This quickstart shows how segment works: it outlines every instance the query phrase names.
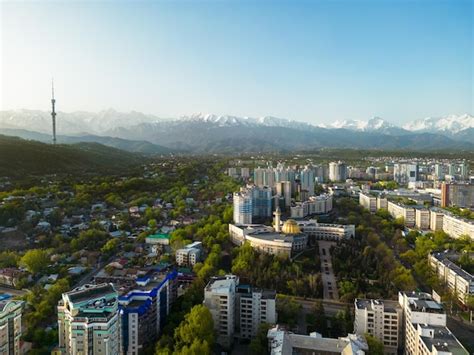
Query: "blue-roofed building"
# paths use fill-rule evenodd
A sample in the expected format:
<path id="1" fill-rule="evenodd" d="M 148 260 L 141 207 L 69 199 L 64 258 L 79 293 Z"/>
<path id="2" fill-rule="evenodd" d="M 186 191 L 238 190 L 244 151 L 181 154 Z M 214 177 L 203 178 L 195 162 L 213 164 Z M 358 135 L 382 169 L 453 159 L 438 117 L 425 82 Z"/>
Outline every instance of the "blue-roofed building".
<path id="1" fill-rule="evenodd" d="M 119 308 L 121 323 L 122 353 L 129 355 L 137 355 L 141 353 L 146 346 L 154 343 L 163 326 L 170 309 L 172 303 L 176 297 L 176 284 L 178 275 L 177 271 L 173 271 L 166 274 L 154 275 L 148 275 L 136 279 L 137 288 L 124 295 L 119 297 Z"/>

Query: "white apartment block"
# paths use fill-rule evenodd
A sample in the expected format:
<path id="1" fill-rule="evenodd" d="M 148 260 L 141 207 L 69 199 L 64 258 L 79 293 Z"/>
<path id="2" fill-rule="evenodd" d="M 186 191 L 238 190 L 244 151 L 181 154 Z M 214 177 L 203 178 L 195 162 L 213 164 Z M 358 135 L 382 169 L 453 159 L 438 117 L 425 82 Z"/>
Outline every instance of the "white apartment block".
<path id="1" fill-rule="evenodd" d="M 457 298 L 462 304 L 466 304 L 468 296 L 474 295 L 474 276 L 464 270 L 454 262 L 448 259 L 448 255 L 444 253 L 434 253 L 429 255 L 429 261 L 431 266 L 436 272 L 439 278 L 446 284 L 448 288 Z"/>
<path id="2" fill-rule="evenodd" d="M 186 247 L 176 250 L 176 261 L 177 265 L 182 266 L 194 266 L 197 262 L 201 261 L 202 251 L 202 242 L 195 242 L 184 246 Z"/>
<path id="3" fill-rule="evenodd" d="M 402 343 L 400 338 L 401 334 L 402 313 L 402 309 L 396 301 L 367 299 L 355 299 L 355 306 L 354 333 L 362 336 L 367 332 L 379 340 L 384 344 L 384 354 L 397 354 L 399 348 L 401 348 Z"/>
<path id="4" fill-rule="evenodd" d="M 217 336 L 217 342 L 224 347 L 228 348 L 232 345 L 234 338 L 242 338 L 249 339 L 257 335 L 258 329 L 262 323 L 276 324 L 277 320 L 276 305 L 276 292 L 267 290 L 255 289 L 249 285 L 239 285 L 239 280 L 237 276 L 233 275 L 228 275 L 221 277 L 212 277 L 205 289 L 204 305 L 209 309 L 212 315 Z"/>
<path id="5" fill-rule="evenodd" d="M 210 310 L 214 323 L 214 327 L 217 337 L 217 343 L 226 348 L 230 348 L 233 342 L 235 330 L 235 311 L 236 287 L 239 281 L 238 277 L 234 275 L 227 275 L 223 277 L 213 277 L 205 287 L 204 296 L 204 305 Z"/>
<path id="6" fill-rule="evenodd" d="M 312 196 L 306 201 L 302 202 L 298 202 L 295 206 L 291 206 L 290 210 L 291 212 L 291 218 L 303 218 L 309 215 L 320 214 L 325 214 L 331 211 L 333 207 L 333 199 L 332 195 L 327 194 L 323 194 L 318 196 Z"/>
<path id="7" fill-rule="evenodd" d="M 399 304 L 402 308 L 403 312 L 403 337 L 405 340 L 405 354 L 410 355 L 447 355 L 462 354 L 468 355 L 467 351 L 446 326 L 446 315 L 441 305 L 433 300 L 429 294 L 418 292 L 399 292 Z"/>
<path id="8" fill-rule="evenodd" d="M 238 285 L 236 292 L 236 305 L 237 309 L 236 332 L 240 338 L 244 338 L 249 339 L 256 336 L 261 323 L 276 324 L 277 320 L 276 305 L 276 291 L 271 291 L 251 288 L 253 287 L 249 285 Z"/>
<path id="9" fill-rule="evenodd" d="M 359 195 L 359 204 L 372 213 L 376 212 L 377 210 L 377 197 L 371 195 L 367 193 L 367 194 L 361 192 Z"/>
<path id="10" fill-rule="evenodd" d="M 22 313 L 24 302 L 17 300 L 10 300 L 8 299 L 0 301 L 0 354 L 5 355 L 15 355 L 20 354 L 20 340 L 22 333 Z"/>
<path id="11" fill-rule="evenodd" d="M 118 294 L 112 284 L 105 283 L 98 285 L 85 285 L 63 294 L 61 299 L 58 304 L 58 322 L 59 350 L 67 354 L 98 354 L 111 355 L 120 353 L 120 321 L 118 309 Z"/>
<path id="12" fill-rule="evenodd" d="M 455 216 L 448 214 L 444 214 L 443 223 L 443 230 L 453 238 L 458 238 L 463 235 L 467 235 L 474 240 L 474 222 Z"/>
<path id="13" fill-rule="evenodd" d="M 418 165 L 416 164 L 404 163 L 398 163 L 394 164 L 394 180 L 398 183 L 404 185 L 408 185 L 409 182 L 416 182 L 418 179 Z"/>
<path id="14" fill-rule="evenodd" d="M 441 230 L 443 229 L 444 213 L 441 212 L 437 210 L 431 209 L 430 212 L 430 229 L 434 231 Z"/>
<path id="15" fill-rule="evenodd" d="M 411 227 L 415 226 L 415 209 L 412 207 L 399 204 L 389 201 L 388 204 L 388 212 L 395 218 L 403 217 L 405 222 L 406 227 Z"/>
<path id="16" fill-rule="evenodd" d="M 233 194 L 233 217 L 234 223 L 241 224 L 251 224 L 253 215 L 253 196 L 251 192 L 246 189 L 242 188 L 241 187 L 241 191 Z"/>
<path id="17" fill-rule="evenodd" d="M 415 225 L 418 229 L 425 230 L 429 229 L 430 227 L 430 210 L 426 208 L 416 208 L 415 211 Z"/>

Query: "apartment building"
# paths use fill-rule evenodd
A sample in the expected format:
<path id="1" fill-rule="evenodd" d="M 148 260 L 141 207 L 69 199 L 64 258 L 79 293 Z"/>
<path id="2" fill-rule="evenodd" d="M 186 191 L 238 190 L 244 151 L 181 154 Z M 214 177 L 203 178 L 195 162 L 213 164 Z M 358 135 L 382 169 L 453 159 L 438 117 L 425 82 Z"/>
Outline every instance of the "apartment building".
<path id="1" fill-rule="evenodd" d="M 164 325 L 172 303 L 176 297 L 176 290 L 177 272 L 174 271 L 167 274 L 153 277 L 148 276 L 137 279 L 137 288 L 118 298 L 121 329 L 121 353 L 128 355 L 139 355 L 144 351 L 147 346 L 154 344 L 160 331 Z"/>
<path id="2" fill-rule="evenodd" d="M 1 301 L 0 302 L 0 354 L 5 355 L 15 355 L 20 354 L 20 340 L 22 333 L 22 312 L 24 305 L 24 301 L 6 299 Z"/>
<path id="3" fill-rule="evenodd" d="M 416 209 L 415 207 L 415 224 L 416 228 L 423 230 L 427 230 L 430 229 L 430 210 L 426 208 L 421 208 L 417 207 Z"/>
<path id="4" fill-rule="evenodd" d="M 322 214 L 328 213 L 332 210 L 333 206 L 333 200 L 332 195 L 326 194 L 321 194 L 323 195 L 309 197 L 307 201 L 301 202 L 297 202 L 294 206 L 290 206 L 291 218 L 303 218 L 309 215 Z"/>
<path id="5" fill-rule="evenodd" d="M 177 265 L 182 266 L 189 266 L 191 267 L 201 260 L 203 250 L 202 247 L 202 242 L 194 242 L 187 245 L 183 248 L 177 250 L 175 255 Z"/>
<path id="6" fill-rule="evenodd" d="M 474 276 L 464 270 L 451 259 L 457 259 L 460 255 L 452 253 L 433 253 L 429 255 L 429 261 L 431 266 L 436 272 L 439 278 L 446 284 L 448 288 L 457 298 L 462 304 L 466 304 L 468 296 L 474 295 Z"/>
<path id="7" fill-rule="evenodd" d="M 234 275 L 227 275 L 223 277 L 213 277 L 206 286 L 204 292 L 204 304 L 210 311 L 214 322 L 214 326 L 217 337 L 217 343 L 226 348 L 230 348 L 233 342 L 235 331 L 235 311 L 236 287 L 239 281 L 238 277 Z"/>
<path id="8" fill-rule="evenodd" d="M 118 296 L 117 292 L 112 284 L 105 283 L 97 285 L 85 285 L 63 294 L 61 299 L 58 304 L 58 319 L 59 351 L 66 354 L 120 354 L 120 321 L 118 309 Z"/>
<path id="9" fill-rule="evenodd" d="M 277 322 L 276 303 L 276 292 L 254 288 L 250 285 L 238 285 L 236 288 L 236 333 L 238 337 L 249 339 L 256 336 L 259 328 L 262 323 L 274 324 Z"/>
<path id="10" fill-rule="evenodd" d="M 463 208 L 474 208 L 474 184 L 458 183 L 443 183 L 441 187 L 441 207 L 457 206 Z"/>
<path id="11" fill-rule="evenodd" d="M 359 204 L 368 210 L 372 213 L 375 213 L 377 210 L 377 197 L 373 196 L 368 193 L 362 193 L 362 191 L 359 195 Z"/>
<path id="12" fill-rule="evenodd" d="M 205 289 L 204 305 L 209 309 L 212 315 L 217 336 L 217 341 L 222 347 L 229 348 L 232 344 L 235 338 L 249 339 L 257 335 L 260 324 L 265 323 L 274 324 L 277 322 L 276 303 L 276 292 L 267 290 L 256 289 L 249 285 L 240 285 L 238 276 L 233 275 L 228 275 L 221 277 L 212 277 Z"/>
<path id="13" fill-rule="evenodd" d="M 415 225 L 415 210 L 413 207 L 407 206 L 400 204 L 394 202 L 388 201 L 388 205 L 387 208 L 389 213 L 395 218 L 403 217 L 405 222 L 406 227 L 414 227 Z"/>
<path id="14" fill-rule="evenodd" d="M 450 235 L 453 238 L 458 238 L 463 235 L 467 235 L 474 240 L 474 221 L 472 221 L 455 216 L 445 212 L 443 219 L 443 231 Z"/>
<path id="15" fill-rule="evenodd" d="M 366 333 L 370 334 L 381 341 L 384 345 L 384 354 L 397 354 L 399 350 L 402 346 L 402 342 L 400 338 L 401 334 L 402 310 L 399 304 L 395 301 L 368 299 L 355 299 L 354 333 L 362 336 Z"/>
<path id="16" fill-rule="evenodd" d="M 429 294 L 418 292 L 405 292 L 401 291 L 398 297 L 400 305 L 403 311 L 403 337 L 405 341 L 405 354 L 410 355 L 428 355 L 453 354 L 468 355 L 468 352 L 446 326 L 446 315 L 441 304 L 435 302 Z"/>
<path id="17" fill-rule="evenodd" d="M 442 230 L 443 228 L 444 213 L 441 211 L 433 208 L 431 209 L 430 210 L 430 230 L 436 231 L 438 230 Z"/>

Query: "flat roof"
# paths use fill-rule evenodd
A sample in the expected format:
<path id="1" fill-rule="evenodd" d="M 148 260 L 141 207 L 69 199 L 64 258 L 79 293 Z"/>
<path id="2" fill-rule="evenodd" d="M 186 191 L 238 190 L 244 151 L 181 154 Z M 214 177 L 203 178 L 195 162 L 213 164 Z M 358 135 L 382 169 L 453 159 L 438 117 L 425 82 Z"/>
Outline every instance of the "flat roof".
<path id="1" fill-rule="evenodd" d="M 463 346 L 447 327 L 443 326 L 437 326 L 418 324 L 423 329 L 433 329 L 433 337 L 422 336 L 421 339 L 432 353 L 434 348 L 439 352 L 449 352 L 455 355 L 461 355 L 468 354 L 467 350 Z"/>

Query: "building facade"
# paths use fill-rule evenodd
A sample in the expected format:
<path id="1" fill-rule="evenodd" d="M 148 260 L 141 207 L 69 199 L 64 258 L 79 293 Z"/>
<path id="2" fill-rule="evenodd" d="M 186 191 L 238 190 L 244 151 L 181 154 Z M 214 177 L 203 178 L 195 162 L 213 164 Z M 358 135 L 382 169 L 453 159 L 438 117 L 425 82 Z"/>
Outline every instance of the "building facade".
<path id="1" fill-rule="evenodd" d="M 474 276 L 463 269 L 453 261 L 449 259 L 449 255 L 445 253 L 433 253 L 429 255 L 429 261 L 431 266 L 438 276 L 461 303 L 466 304 L 469 296 L 474 296 Z"/>
<path id="2" fill-rule="evenodd" d="M 446 326 L 446 315 L 441 304 L 435 302 L 429 294 L 418 292 L 399 292 L 399 304 L 403 311 L 403 335 L 406 355 L 426 355 L 453 354 L 468 355 L 468 352 Z"/>
<path id="3" fill-rule="evenodd" d="M 402 347 L 402 343 L 400 338 L 401 334 L 402 310 L 396 301 L 379 300 L 369 299 L 355 299 L 354 333 L 362 336 L 367 333 L 373 336 L 382 342 L 384 346 L 384 354 L 397 354 Z"/>
<path id="4" fill-rule="evenodd" d="M 121 353 L 128 355 L 138 355 L 142 353 L 147 346 L 154 344 L 163 326 L 170 309 L 172 303 L 176 297 L 176 290 L 177 272 L 175 271 L 169 273 L 162 278 L 154 280 L 149 277 L 145 277 L 139 280 L 137 288 L 118 298 L 121 329 Z"/>
<path id="5" fill-rule="evenodd" d="M 7 299 L 0 301 L 0 354 L 5 355 L 16 355 L 20 354 L 20 340 L 22 333 L 22 312 L 24 305 L 23 301 Z"/>
<path id="6" fill-rule="evenodd" d="M 102 284 L 98 285 L 85 285 L 63 294 L 61 299 L 58 304 L 58 320 L 59 350 L 66 354 L 98 354 L 111 355 L 120 353 L 120 321 L 118 309 L 118 296 L 117 292 L 112 284 Z"/>

